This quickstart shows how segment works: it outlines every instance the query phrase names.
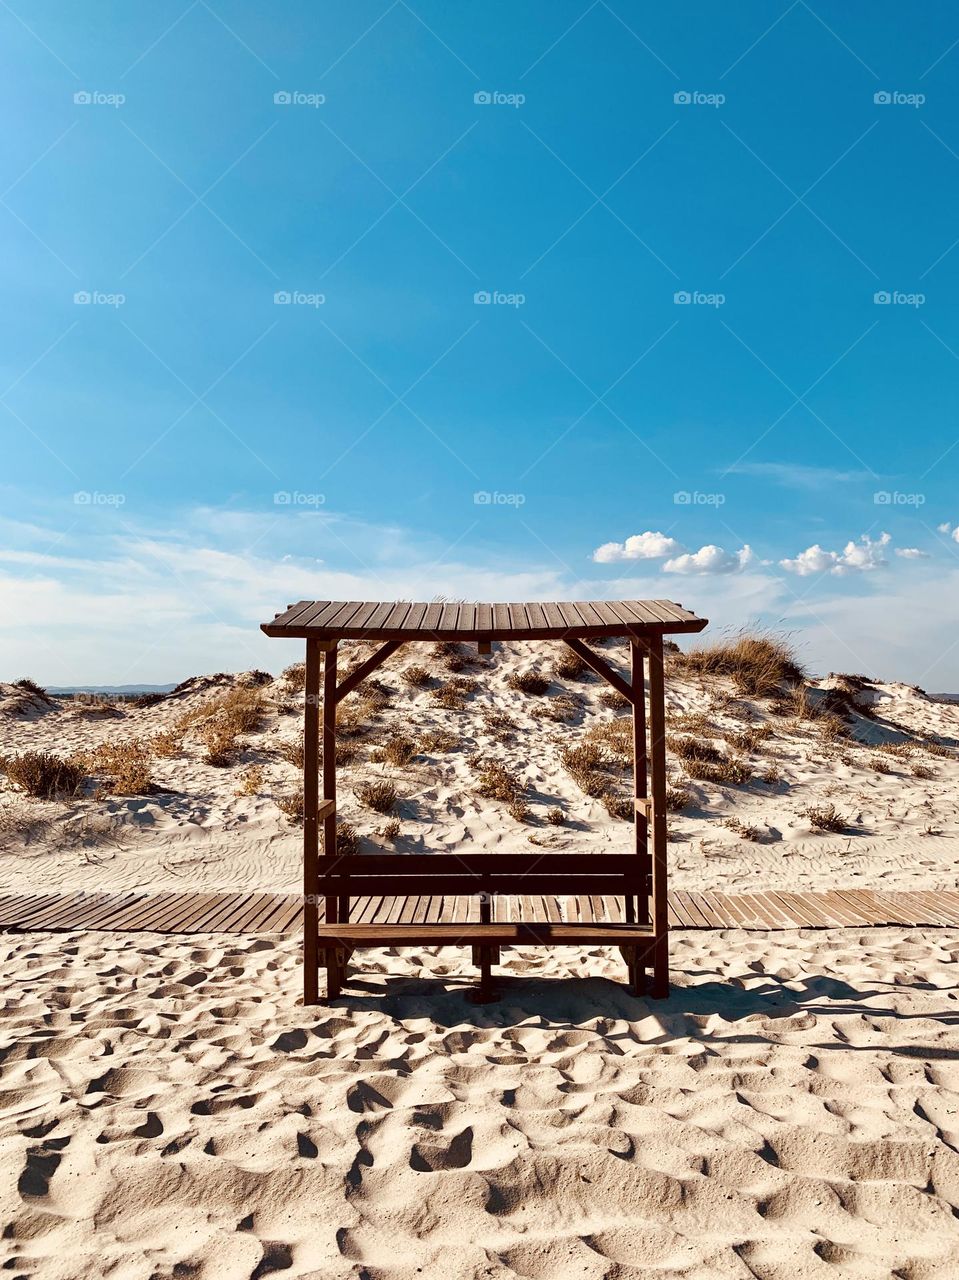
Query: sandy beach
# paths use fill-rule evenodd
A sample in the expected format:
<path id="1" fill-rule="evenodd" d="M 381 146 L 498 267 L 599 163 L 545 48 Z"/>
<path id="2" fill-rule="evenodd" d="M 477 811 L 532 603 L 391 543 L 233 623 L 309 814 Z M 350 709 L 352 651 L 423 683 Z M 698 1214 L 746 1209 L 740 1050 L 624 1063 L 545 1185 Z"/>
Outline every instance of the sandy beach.
<path id="1" fill-rule="evenodd" d="M 416 1277 L 632 1280 L 758 1277 L 762 1280 L 933 1280 L 959 1274 L 959 1033 L 956 1028 L 957 929 L 674 930 L 668 1000 L 630 996 L 620 955 L 600 948 L 504 950 L 500 1002 L 478 1008 L 465 998 L 476 977 L 466 948 L 360 952 L 343 996 L 330 1007 L 303 1008 L 298 936 L 5 933 L 0 1115 L 2 1250 L 10 1274 L 48 1278 L 256 1280 L 268 1275 L 406 1280 Z M 831 677 L 806 681 L 791 697 L 746 695 L 729 680 L 689 671 L 675 658 L 669 682 L 671 886 L 694 889 L 955 888 L 959 883 L 959 706 L 908 686 Z M 285 673 L 202 677 L 149 704 L 72 702 L 6 684 L 0 702 L 3 755 L 42 750 L 82 760 L 90 776 L 74 798 L 31 800 L 8 777 L 0 793 L 0 891 L 298 890 L 302 833 L 294 815 L 303 696 L 299 669 Z M 524 848 L 625 850 L 632 834 L 610 800 L 629 786 L 617 724 L 629 721 L 598 680 L 556 671 L 556 648 L 545 644 L 484 658 L 438 649 L 421 684 L 405 677 L 411 657 L 397 654 L 351 712 L 341 773 L 342 814 L 362 852 Z M 360 799 L 370 778 L 396 783 L 395 830 Z M 567 750 L 599 743 L 594 764 L 607 790 L 590 796 Z M 724 776 L 704 779 L 682 743 L 693 736 L 711 744 Z M 136 795 L 110 779 L 105 746 L 142 770 Z M 520 782 L 512 797 L 482 794 L 491 760 Z M 227 750 L 217 733 L 238 699 L 247 718 Z M 538 695 L 515 687 L 523 671 L 548 682 Z M 831 808 L 843 830 L 822 829 L 810 818 Z"/>

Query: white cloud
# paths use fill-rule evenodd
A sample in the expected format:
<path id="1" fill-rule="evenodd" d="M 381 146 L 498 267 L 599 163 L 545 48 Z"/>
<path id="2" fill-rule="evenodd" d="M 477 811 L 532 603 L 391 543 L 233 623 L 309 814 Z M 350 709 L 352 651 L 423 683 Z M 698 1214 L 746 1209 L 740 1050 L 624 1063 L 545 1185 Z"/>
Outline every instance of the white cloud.
<path id="1" fill-rule="evenodd" d="M 951 537 L 955 541 L 959 544 L 959 525 L 953 527 L 949 522 L 945 522 L 937 526 L 937 531 Z"/>
<path id="2" fill-rule="evenodd" d="M 747 544 L 739 552 L 731 553 L 714 544 L 709 544 L 700 548 L 697 552 L 684 554 L 668 560 L 663 566 L 663 572 L 682 574 L 700 575 L 725 574 L 739 572 L 755 561 L 755 557 L 751 549 Z"/>
<path id="3" fill-rule="evenodd" d="M 816 543 L 791 559 L 783 559 L 779 562 L 782 567 L 801 576 L 824 573 L 829 573 L 839 576 L 849 572 L 867 572 L 884 566 L 888 563 L 882 551 L 891 543 L 891 535 L 884 531 L 876 541 L 865 534 L 857 541 L 849 540 L 842 552 L 826 550 Z"/>
<path id="4" fill-rule="evenodd" d="M 909 547 L 903 548 L 896 548 L 895 551 L 896 556 L 906 559 L 912 560 L 929 558 L 929 553 L 918 548 Z"/>
<path id="5" fill-rule="evenodd" d="M 624 543 L 610 542 L 602 545 L 593 552 L 592 559 L 598 563 L 610 563 L 661 558 L 682 551 L 681 543 L 661 532 L 647 531 L 646 532 L 628 537 Z"/>

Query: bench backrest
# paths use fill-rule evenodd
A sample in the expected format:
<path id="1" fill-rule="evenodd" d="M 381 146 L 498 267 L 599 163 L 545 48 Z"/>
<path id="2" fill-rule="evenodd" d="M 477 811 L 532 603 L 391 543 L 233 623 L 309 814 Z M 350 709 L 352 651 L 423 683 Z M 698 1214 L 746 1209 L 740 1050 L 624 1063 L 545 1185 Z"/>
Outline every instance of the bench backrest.
<path id="1" fill-rule="evenodd" d="M 416 894 L 476 895 L 643 896 L 649 891 L 649 858 L 632 854 L 468 854 L 392 854 L 323 856 L 318 861 L 318 893 L 333 896 L 398 896 Z"/>

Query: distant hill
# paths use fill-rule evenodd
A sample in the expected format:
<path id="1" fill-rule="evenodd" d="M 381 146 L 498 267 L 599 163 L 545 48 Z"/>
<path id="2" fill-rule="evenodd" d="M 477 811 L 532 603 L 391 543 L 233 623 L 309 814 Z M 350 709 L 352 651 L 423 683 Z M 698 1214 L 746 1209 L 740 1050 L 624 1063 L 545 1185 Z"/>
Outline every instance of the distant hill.
<path id="1" fill-rule="evenodd" d="M 65 696 L 79 694 L 93 694 L 122 696 L 130 696 L 151 693 L 169 693 L 176 687 L 175 683 L 158 685 L 148 684 L 113 686 L 52 686 L 47 689 L 48 694 L 56 696 Z"/>

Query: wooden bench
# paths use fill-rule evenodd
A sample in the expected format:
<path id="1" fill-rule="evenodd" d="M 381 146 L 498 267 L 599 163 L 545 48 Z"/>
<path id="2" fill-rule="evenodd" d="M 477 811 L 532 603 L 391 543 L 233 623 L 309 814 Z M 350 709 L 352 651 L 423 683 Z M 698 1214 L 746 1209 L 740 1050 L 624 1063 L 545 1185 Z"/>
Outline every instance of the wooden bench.
<path id="1" fill-rule="evenodd" d="M 337 916 L 337 922 L 317 925 L 318 960 L 327 970 L 327 998 L 335 998 L 341 991 L 347 964 L 355 950 L 374 947 L 470 945 L 481 975 L 476 999 L 483 1002 L 494 998 L 491 966 L 500 960 L 500 947 L 514 945 L 617 945 L 626 963 L 632 992 L 644 994 L 647 965 L 653 965 L 654 928 L 649 919 L 650 873 L 648 859 L 634 855 L 525 853 L 513 854 L 360 855 L 318 858 L 318 896 L 328 899 L 328 917 Z M 432 923 L 424 920 L 374 923 L 349 921 L 351 898 L 378 896 L 422 897 L 438 904 L 445 895 L 471 900 L 475 918 L 455 923 Z M 569 922 L 541 920 L 505 921 L 495 920 L 496 897 L 535 897 L 541 895 L 562 899 L 589 896 L 596 916 L 596 899 L 615 898 L 624 901 L 626 922 L 591 920 Z M 654 981 L 652 995 L 666 995 L 663 985 Z"/>

